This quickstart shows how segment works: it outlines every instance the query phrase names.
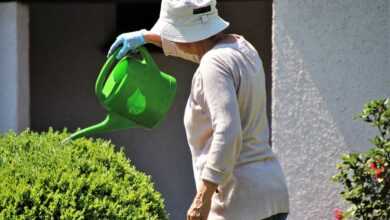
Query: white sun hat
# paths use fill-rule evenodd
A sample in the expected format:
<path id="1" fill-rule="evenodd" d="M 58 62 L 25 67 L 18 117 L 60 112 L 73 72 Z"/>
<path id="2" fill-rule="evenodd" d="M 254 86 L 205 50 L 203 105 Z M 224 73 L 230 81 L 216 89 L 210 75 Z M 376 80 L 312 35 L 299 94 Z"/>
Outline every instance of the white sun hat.
<path id="1" fill-rule="evenodd" d="M 216 7 L 216 0 L 162 0 L 159 18 L 150 31 L 159 35 L 168 40 L 176 42 L 193 42 L 202 40 L 212 36 L 220 32 L 228 27 L 230 23 L 221 18 L 218 14 L 218 11 Z"/>

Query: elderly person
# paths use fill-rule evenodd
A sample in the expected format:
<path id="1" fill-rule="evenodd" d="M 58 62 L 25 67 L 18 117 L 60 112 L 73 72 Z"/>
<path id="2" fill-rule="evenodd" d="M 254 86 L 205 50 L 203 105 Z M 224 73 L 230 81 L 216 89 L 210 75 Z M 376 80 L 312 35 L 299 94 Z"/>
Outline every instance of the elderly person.
<path id="1" fill-rule="evenodd" d="M 160 15 L 159 19 L 150 31 L 144 29 L 119 35 L 109 50 L 108 55 L 112 54 L 115 49 L 122 46 L 116 58 L 122 58 L 127 52 L 147 43 L 151 43 L 161 47 L 165 55 L 178 57 L 200 64 L 193 76 L 191 90 L 184 113 L 184 125 L 188 142 L 191 152 L 197 193 L 187 213 L 187 220 L 277 220 L 286 219 L 289 211 L 289 196 L 285 178 L 278 160 L 268 143 L 269 134 L 266 110 L 266 100 L 265 77 L 261 59 L 256 50 L 243 36 L 236 34 L 227 34 L 222 31 L 229 26 L 228 22 L 219 17 L 215 0 L 162 0 Z"/>

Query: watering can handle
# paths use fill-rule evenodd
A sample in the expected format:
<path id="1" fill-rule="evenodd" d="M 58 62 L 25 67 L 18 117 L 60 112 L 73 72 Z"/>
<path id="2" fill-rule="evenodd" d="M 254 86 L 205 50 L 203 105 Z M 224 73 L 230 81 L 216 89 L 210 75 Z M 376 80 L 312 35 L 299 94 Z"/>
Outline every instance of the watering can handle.
<path id="1" fill-rule="evenodd" d="M 102 92 L 103 91 L 104 83 L 106 79 L 108 74 L 111 73 L 111 69 L 115 66 L 118 61 L 116 58 L 116 54 L 120 51 L 119 47 L 107 60 L 103 66 L 100 72 L 96 81 L 95 88 L 95 93 L 99 100 L 102 102 L 106 99 Z M 141 53 L 144 61 L 155 69 L 158 69 L 158 67 L 154 61 L 152 57 L 146 49 L 145 47 L 141 46 L 136 49 Z"/>
<path id="2" fill-rule="evenodd" d="M 154 69 L 159 69 L 155 62 L 154 61 L 154 60 L 150 54 L 146 49 L 145 47 L 141 46 L 137 48 L 146 62 L 148 64 L 152 66 L 153 66 Z"/>
<path id="3" fill-rule="evenodd" d="M 97 78 L 95 86 L 95 93 L 99 100 L 99 101 L 103 102 L 105 98 L 105 97 L 102 91 L 103 91 L 104 83 L 106 80 L 107 76 L 111 71 L 112 67 L 117 63 L 116 58 L 117 53 L 121 50 L 120 49 L 119 47 L 107 60 L 103 66 Z"/>

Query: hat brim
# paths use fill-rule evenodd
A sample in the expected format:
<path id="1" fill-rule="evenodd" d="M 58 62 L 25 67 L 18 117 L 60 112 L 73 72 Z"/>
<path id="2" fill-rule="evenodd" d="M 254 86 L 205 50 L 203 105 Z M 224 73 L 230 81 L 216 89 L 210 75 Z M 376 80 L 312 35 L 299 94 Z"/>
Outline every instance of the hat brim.
<path id="1" fill-rule="evenodd" d="M 218 16 L 216 16 L 204 23 L 195 24 L 190 26 L 180 26 L 174 25 L 161 19 L 157 21 L 150 31 L 157 34 L 166 39 L 175 42 L 181 42 L 186 43 L 200 41 L 212 36 L 222 31 L 228 27 L 231 24 Z"/>

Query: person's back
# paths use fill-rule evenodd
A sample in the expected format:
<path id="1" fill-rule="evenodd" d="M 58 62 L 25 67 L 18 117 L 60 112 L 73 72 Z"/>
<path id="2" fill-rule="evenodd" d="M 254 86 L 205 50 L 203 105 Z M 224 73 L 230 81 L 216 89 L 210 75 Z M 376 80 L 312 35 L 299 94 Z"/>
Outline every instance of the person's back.
<path id="1" fill-rule="evenodd" d="M 266 109 L 266 99 L 265 76 L 262 61 L 256 50 L 243 36 L 237 35 L 231 35 L 235 36 L 236 40 L 228 39 L 221 42 L 214 46 L 202 59 L 206 59 L 210 56 L 227 66 L 231 73 L 237 90 L 237 96 L 241 120 L 242 138 L 242 145 L 239 158 L 236 165 L 262 160 L 275 157 L 268 143 L 269 137 L 269 130 Z"/>
<path id="2" fill-rule="evenodd" d="M 226 61 L 232 62 L 234 78 L 238 78 L 239 83 L 238 96 L 238 100 L 240 108 L 240 115 L 242 124 L 243 140 L 243 147 L 240 153 L 240 157 L 236 165 L 256 161 L 263 160 L 269 157 L 275 157 L 269 145 L 269 130 L 266 109 L 266 92 L 265 75 L 262 61 L 256 50 L 244 37 L 238 35 L 234 35 L 238 38 L 236 42 L 228 44 L 221 44 L 216 47 L 227 49 L 226 54 L 230 54 L 230 56 L 223 56 Z"/>
<path id="3" fill-rule="evenodd" d="M 272 150 L 268 143 L 269 133 L 266 109 L 266 97 L 265 78 L 262 61 L 254 47 L 243 37 L 239 35 L 233 35 L 238 39 L 234 41 L 229 40 L 220 42 L 207 52 L 202 59 L 212 59 L 224 68 L 233 79 L 237 96 L 232 98 L 236 98 L 238 102 L 242 133 L 242 142 L 239 153 L 236 160 L 233 174 L 225 184 L 220 187 L 219 192 L 214 195 L 210 214 L 208 219 L 214 220 L 225 219 L 258 220 L 265 218 L 278 213 L 288 213 L 289 207 L 289 201 L 286 181 L 278 160 Z M 194 155 L 198 155 L 194 161 L 195 166 L 203 169 L 206 157 L 209 153 L 209 149 L 213 136 L 211 135 L 208 140 L 204 141 L 204 145 L 198 149 L 193 149 Z M 206 71 L 202 71 L 204 75 L 196 76 L 203 80 L 207 80 Z M 200 63 L 199 71 L 208 69 Z M 195 93 L 193 99 L 199 98 Z M 201 173 L 202 169 L 195 172 Z"/>

